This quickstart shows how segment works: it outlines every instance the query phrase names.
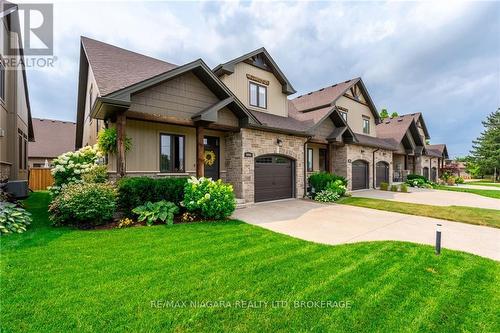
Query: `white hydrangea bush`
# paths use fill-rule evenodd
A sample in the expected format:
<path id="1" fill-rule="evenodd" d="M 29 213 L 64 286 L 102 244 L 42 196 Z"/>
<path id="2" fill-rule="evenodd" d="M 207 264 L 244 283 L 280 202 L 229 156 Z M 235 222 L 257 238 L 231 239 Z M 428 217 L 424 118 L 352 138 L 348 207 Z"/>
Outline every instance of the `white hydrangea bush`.
<path id="1" fill-rule="evenodd" d="M 96 145 L 92 146 L 86 146 L 74 152 L 68 152 L 59 156 L 52 162 L 54 167 L 51 170 L 54 180 L 54 185 L 48 188 L 53 196 L 57 195 L 65 187 L 71 184 L 82 183 L 82 175 L 99 166 L 99 162 L 102 158 L 102 154 Z"/>

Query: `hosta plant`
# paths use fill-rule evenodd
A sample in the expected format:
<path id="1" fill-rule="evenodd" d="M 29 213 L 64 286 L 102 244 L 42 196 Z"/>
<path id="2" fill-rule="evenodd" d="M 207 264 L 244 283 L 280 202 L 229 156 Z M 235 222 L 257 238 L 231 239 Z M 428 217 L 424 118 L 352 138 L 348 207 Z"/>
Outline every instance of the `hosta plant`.
<path id="1" fill-rule="evenodd" d="M 138 215 L 138 221 L 145 221 L 148 226 L 152 226 L 155 222 L 160 221 L 168 225 L 172 225 L 174 221 L 174 215 L 178 213 L 179 209 L 174 203 L 162 200 L 157 202 L 147 202 L 143 205 L 137 207 L 132 210 L 133 213 Z"/>
<path id="2" fill-rule="evenodd" d="M 212 179 L 203 177 L 198 179 L 192 176 L 187 182 L 184 189 L 184 199 L 182 204 L 188 211 L 196 214 L 206 219 L 223 219 L 228 217 L 234 212 L 236 205 L 232 185 L 224 183 L 220 180 L 214 181 Z"/>
<path id="3" fill-rule="evenodd" d="M 341 195 L 334 191 L 327 189 L 316 194 L 314 200 L 321 202 L 333 202 L 337 200 L 341 197 Z"/>
<path id="4" fill-rule="evenodd" d="M 31 224 L 32 220 L 31 218 L 31 214 L 24 209 L 16 206 L 17 205 L 12 203 L 6 202 L 0 202 L 0 235 L 8 234 L 13 233 L 21 233 L 26 231 L 27 226 Z"/>

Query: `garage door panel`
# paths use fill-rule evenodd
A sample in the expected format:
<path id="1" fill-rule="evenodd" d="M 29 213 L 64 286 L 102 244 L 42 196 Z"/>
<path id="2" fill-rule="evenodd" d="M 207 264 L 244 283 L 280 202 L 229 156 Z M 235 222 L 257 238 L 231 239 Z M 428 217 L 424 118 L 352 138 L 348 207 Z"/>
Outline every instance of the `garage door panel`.
<path id="1" fill-rule="evenodd" d="M 367 189 L 368 187 L 368 163 L 364 161 L 360 160 L 358 160 L 352 163 L 352 190 Z"/>
<path id="2" fill-rule="evenodd" d="M 281 156 L 271 155 L 256 158 L 255 163 L 255 177 L 254 181 L 255 191 L 255 200 L 256 202 L 289 198 L 293 197 L 293 186 L 292 182 L 293 176 L 293 164 L 291 160 Z"/>

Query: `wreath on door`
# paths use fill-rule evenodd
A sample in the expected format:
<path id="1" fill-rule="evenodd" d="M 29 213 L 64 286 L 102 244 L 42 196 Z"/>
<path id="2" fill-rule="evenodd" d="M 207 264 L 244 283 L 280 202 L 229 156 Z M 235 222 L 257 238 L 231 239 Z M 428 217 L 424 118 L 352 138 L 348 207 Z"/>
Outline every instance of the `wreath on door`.
<path id="1" fill-rule="evenodd" d="M 213 165 L 214 164 L 216 159 L 216 154 L 213 152 L 215 151 L 207 150 L 206 149 L 204 157 L 204 161 L 205 165 L 209 166 L 209 167 Z"/>

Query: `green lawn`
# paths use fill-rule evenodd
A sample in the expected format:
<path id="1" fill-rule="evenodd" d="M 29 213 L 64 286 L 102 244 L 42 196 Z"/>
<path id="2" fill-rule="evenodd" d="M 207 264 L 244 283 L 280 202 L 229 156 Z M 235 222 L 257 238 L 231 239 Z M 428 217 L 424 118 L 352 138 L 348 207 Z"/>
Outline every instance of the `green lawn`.
<path id="1" fill-rule="evenodd" d="M 476 194 L 487 197 L 493 198 L 500 199 L 500 191 L 496 190 L 495 190 L 473 189 L 454 186 L 450 186 L 438 185 L 434 189 L 460 192 L 464 192 Z M 500 206 L 500 201 L 499 204 Z"/>
<path id="2" fill-rule="evenodd" d="M 464 184 L 469 185 L 476 185 L 487 186 L 496 187 L 500 187 L 500 183 L 492 183 L 492 181 L 473 181 L 471 182 L 467 182 Z"/>
<path id="3" fill-rule="evenodd" d="M 26 234 L 2 237 L 1 280 L 1 332 L 115 332 L 119 331 L 232 332 L 348 331 L 371 332 L 414 331 L 465 332 L 500 332 L 498 309 L 500 302 L 500 263 L 466 253 L 444 250 L 441 256 L 433 255 L 433 247 L 401 242 L 374 242 L 337 246 L 320 245 L 288 237 L 237 221 L 133 228 L 120 230 L 84 231 L 49 227 L 46 210 L 48 198 L 46 193 L 34 193 L 26 203 L 37 221 Z M 294 307 L 295 301 L 344 301 L 350 304 L 349 308 L 314 307 Z M 182 301 L 192 302 L 223 301 L 227 307 L 183 307 Z M 245 308 L 241 301 L 269 302 L 265 308 Z M 164 303 L 154 303 L 161 308 L 151 307 L 151 301 L 178 301 L 177 307 L 169 307 Z"/>
<path id="4" fill-rule="evenodd" d="M 424 216 L 479 225 L 483 225 L 493 227 L 500 228 L 500 210 L 487 209 L 458 206 L 438 206 L 400 202 L 396 201 L 357 197 L 346 197 L 339 200 L 338 203 L 375 209 L 395 212 L 413 215 Z"/>

